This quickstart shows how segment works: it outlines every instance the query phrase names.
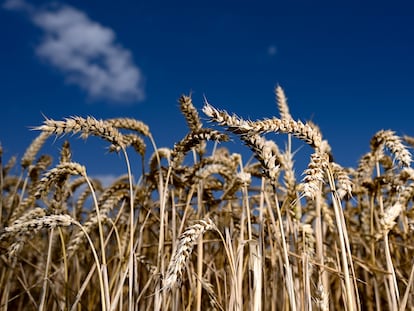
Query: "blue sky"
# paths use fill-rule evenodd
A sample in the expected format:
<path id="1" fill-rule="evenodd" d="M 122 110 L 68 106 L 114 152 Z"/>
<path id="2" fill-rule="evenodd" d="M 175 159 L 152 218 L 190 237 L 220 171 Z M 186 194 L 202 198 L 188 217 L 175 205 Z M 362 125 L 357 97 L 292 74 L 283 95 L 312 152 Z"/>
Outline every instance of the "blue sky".
<path id="1" fill-rule="evenodd" d="M 380 129 L 393 129 L 400 135 L 414 135 L 414 4 L 409 1 L 357 1 L 177 1 L 83 1 L 57 2 L 10 0 L 1 2 L 0 15 L 0 104 L 0 141 L 3 147 L 3 162 L 14 155 L 21 156 L 36 134 L 29 128 L 43 123 L 43 115 L 58 120 L 71 116 L 93 116 L 97 118 L 134 117 L 148 124 L 158 146 L 171 147 L 187 133 L 186 123 L 179 110 L 177 100 L 181 94 L 191 93 L 195 106 L 201 109 L 204 95 L 213 106 L 251 119 L 278 116 L 274 98 L 274 87 L 279 83 L 286 93 L 292 116 L 303 121 L 311 120 L 318 125 L 332 147 L 335 160 L 341 165 L 355 167 L 359 158 L 368 151 L 370 138 Z M 103 144 L 91 136 L 86 142 L 72 137 L 73 159 L 86 165 L 91 174 L 126 173 L 121 157 L 108 155 Z M 46 143 L 55 152 L 59 149 L 63 139 Z M 244 149 L 235 137 L 233 143 L 225 145 L 238 151 Z M 306 146 L 298 151 L 297 157 L 308 159 Z"/>

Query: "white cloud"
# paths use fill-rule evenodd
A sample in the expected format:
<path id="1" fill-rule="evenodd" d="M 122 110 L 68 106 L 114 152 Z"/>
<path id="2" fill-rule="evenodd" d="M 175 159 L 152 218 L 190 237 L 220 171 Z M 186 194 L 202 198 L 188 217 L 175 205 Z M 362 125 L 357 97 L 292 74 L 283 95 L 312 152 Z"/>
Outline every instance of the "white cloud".
<path id="1" fill-rule="evenodd" d="M 79 86 L 87 92 L 92 99 L 107 99 L 117 101 L 138 101 L 144 99 L 144 79 L 139 68 L 135 66 L 130 52 L 116 42 L 116 36 L 113 30 L 90 19 L 84 12 L 67 5 L 55 5 L 46 9 L 37 9 L 23 0 L 7 0 L 2 8 L 26 12 L 29 16 L 31 21 L 45 33 L 36 50 L 36 54 L 41 58 L 64 74 L 68 82 Z"/>

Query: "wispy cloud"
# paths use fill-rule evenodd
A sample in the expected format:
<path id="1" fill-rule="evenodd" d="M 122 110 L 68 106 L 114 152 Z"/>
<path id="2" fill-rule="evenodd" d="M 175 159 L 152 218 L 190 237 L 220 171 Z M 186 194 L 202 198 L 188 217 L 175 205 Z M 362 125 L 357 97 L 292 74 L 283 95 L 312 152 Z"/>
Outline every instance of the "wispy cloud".
<path id="1" fill-rule="evenodd" d="M 274 45 L 270 45 L 267 50 L 268 55 L 271 56 L 275 56 L 277 53 L 277 47 Z"/>
<path id="2" fill-rule="evenodd" d="M 122 102 L 130 102 L 143 100 L 145 96 L 144 87 L 144 78 L 139 68 L 134 64 L 130 51 L 121 46 L 116 40 L 116 36 L 113 30 L 92 20 L 83 12 L 71 6 L 55 4 L 47 8 L 38 8 L 23 0 L 8 0 L 3 4 L 3 8 L 27 13 L 32 23 L 43 31 L 43 38 L 36 48 L 36 53 L 40 58 L 61 71 L 65 76 L 67 82 L 77 85 L 86 91 L 92 99 L 103 99 Z"/>
<path id="3" fill-rule="evenodd" d="M 92 178 L 97 180 L 100 181 L 100 182 L 104 188 L 106 188 L 113 184 L 115 181 L 121 177 L 120 175 L 106 174 L 99 174 L 91 176 Z"/>

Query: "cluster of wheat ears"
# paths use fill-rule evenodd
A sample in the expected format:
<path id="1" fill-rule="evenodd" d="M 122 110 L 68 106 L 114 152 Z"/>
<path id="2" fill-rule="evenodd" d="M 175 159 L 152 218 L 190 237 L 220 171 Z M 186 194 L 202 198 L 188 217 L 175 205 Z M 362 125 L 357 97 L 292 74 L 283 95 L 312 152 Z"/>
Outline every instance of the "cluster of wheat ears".
<path id="1" fill-rule="evenodd" d="M 414 140 L 409 136 L 399 137 L 393 130 L 380 130 L 371 139 L 369 152 L 360 159 L 357 168 L 344 168 L 332 159 L 330 146 L 314 123 L 297 121 L 291 116 L 283 89 L 278 85 L 275 90 L 279 117 L 252 121 L 216 108 L 205 101 L 202 111 L 210 127 L 205 127 L 189 95 L 178 99 L 189 133 L 171 148 L 158 148 L 147 124 L 134 119 L 120 118 L 100 120 L 90 117 L 73 117 L 58 121 L 47 119 L 37 129 L 39 133 L 21 158 L 19 167 L 15 156 L 3 164 L 0 150 L 0 310 L 314 310 L 404 310 L 414 308 L 414 212 L 411 206 L 414 195 L 414 172 L 408 147 Z M 59 144 L 59 159 L 54 164 L 51 156 L 40 152 L 49 137 L 60 137 L 66 134 L 78 134 L 83 138 L 94 136 L 107 142 L 110 151 L 121 153 L 127 172 L 107 187 L 88 175 L 86 167 L 73 160 L 69 140 Z M 291 139 L 299 139 L 312 150 L 307 167 L 298 181 L 296 176 Z M 255 157 L 248 160 L 226 148 L 228 137 L 242 142 Z M 137 153 L 144 163 L 138 179 L 131 170 L 131 152 Z M 279 134 L 286 138 L 283 146 L 276 144 L 269 133 Z M 147 144 L 153 151 L 148 155 Z"/>

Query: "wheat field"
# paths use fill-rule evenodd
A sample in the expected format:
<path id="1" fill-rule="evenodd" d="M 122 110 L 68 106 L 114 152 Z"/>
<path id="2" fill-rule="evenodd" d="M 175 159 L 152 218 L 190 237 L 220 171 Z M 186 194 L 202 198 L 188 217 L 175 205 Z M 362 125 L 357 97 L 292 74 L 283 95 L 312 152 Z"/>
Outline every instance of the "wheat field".
<path id="1" fill-rule="evenodd" d="M 334 161 L 331 148 L 315 123 L 297 121 L 291 115 L 283 89 L 278 85 L 274 91 L 279 115 L 260 120 L 249 120 L 217 108 L 205 100 L 202 111 L 196 109 L 190 96 L 183 95 L 177 100 L 188 130 L 186 136 L 169 148 L 158 148 L 150 129 L 144 122 L 130 118 L 96 119 L 92 117 L 71 117 L 59 121 L 47 119 L 35 129 L 38 134 L 21 158 L 4 159 L 0 148 L 0 310 L 339 310 L 414 310 L 414 215 L 412 204 L 414 193 L 414 170 L 411 166 L 414 138 L 407 136 L 400 137 L 391 129 L 380 129 L 368 143 L 370 151 L 360 158 L 356 168 L 343 167 Z M 119 160 L 125 162 L 126 172 L 107 186 L 87 174 L 87 169 L 72 156 L 71 141 L 77 137 L 104 140 L 110 152 L 119 153 Z M 310 147 L 311 152 L 304 172 L 295 171 L 296 154 L 292 147 L 293 140 Z M 247 159 L 228 148 L 230 139 L 243 145 L 253 156 Z M 131 156 L 134 152 L 142 159 L 143 168 L 138 177 L 131 169 Z M 43 153 L 44 146 L 59 137 L 55 156 Z M 285 143 L 276 143 L 273 134 L 280 135 Z"/>

